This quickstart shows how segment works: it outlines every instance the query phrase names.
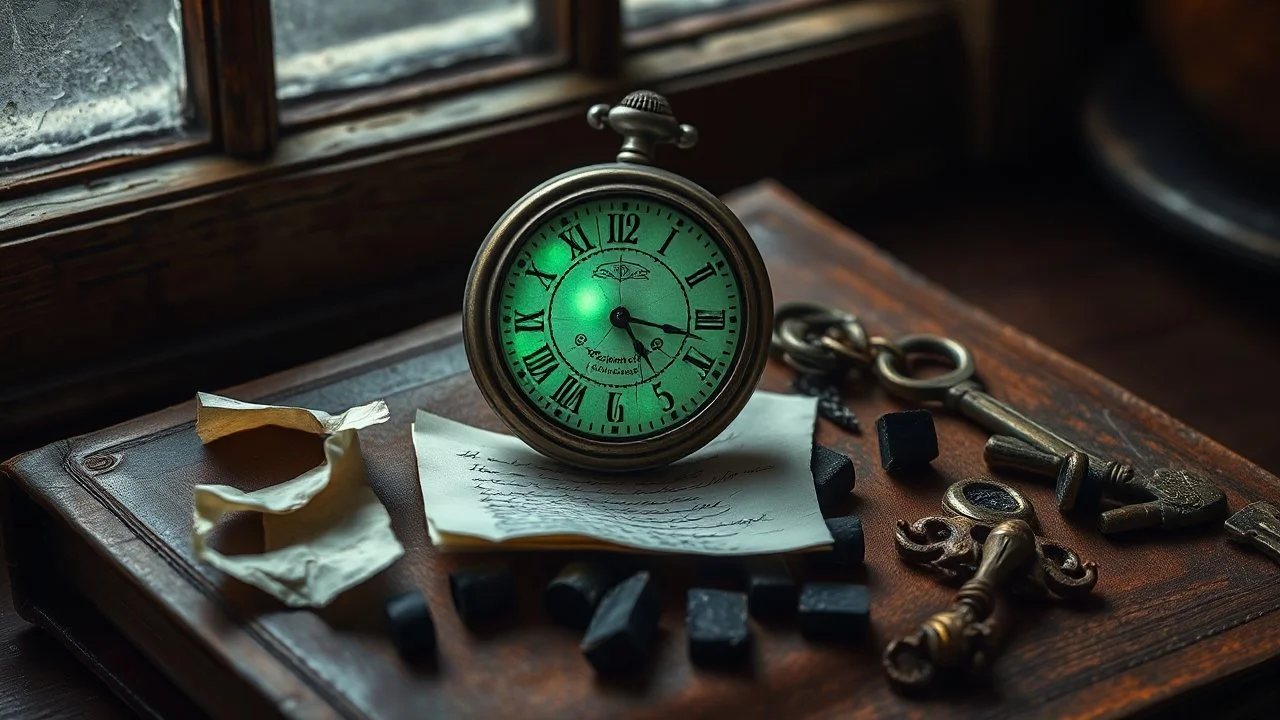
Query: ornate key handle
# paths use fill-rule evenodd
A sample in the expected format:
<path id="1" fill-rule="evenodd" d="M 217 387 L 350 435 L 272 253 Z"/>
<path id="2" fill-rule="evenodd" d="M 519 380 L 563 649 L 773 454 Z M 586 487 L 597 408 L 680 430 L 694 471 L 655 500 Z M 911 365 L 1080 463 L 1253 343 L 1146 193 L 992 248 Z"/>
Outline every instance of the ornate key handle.
<path id="1" fill-rule="evenodd" d="M 1028 562 L 1009 572 L 1010 588 L 1021 594 L 1039 596 L 1055 596 L 1069 601 L 1090 594 L 1097 581 L 1096 563 L 1084 561 L 1069 547 L 1035 535 L 1024 520 L 1009 520 L 993 525 L 962 517 L 932 517 L 921 518 L 914 523 L 898 520 L 895 542 L 900 557 L 906 562 L 930 568 L 948 579 L 961 581 L 976 576 L 986 556 L 986 545 L 995 529 L 1015 522 L 1027 526 L 1032 551 Z"/>
<path id="2" fill-rule="evenodd" d="M 1073 599 L 1087 595 L 1097 582 L 1096 564 L 1082 561 L 1069 547 L 1037 538 L 1026 520 L 1005 520 L 993 526 L 962 517 L 927 517 L 910 524 L 900 520 L 895 540 L 900 554 L 905 561 L 928 566 L 951 578 L 966 578 L 950 608 L 929 618 L 912 634 L 889 643 L 883 657 L 883 667 L 894 686 L 903 691 L 924 690 L 950 676 L 960 676 L 985 670 L 994 658 L 1001 630 L 999 590 L 1006 585 L 1018 590 Z"/>

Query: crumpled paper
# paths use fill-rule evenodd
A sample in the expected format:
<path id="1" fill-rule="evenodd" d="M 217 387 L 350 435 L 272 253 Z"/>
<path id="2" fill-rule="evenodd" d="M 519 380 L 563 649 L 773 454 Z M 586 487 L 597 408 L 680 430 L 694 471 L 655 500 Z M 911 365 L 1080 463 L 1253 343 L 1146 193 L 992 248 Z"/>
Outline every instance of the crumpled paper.
<path id="1" fill-rule="evenodd" d="M 379 400 L 353 408 L 335 416 L 322 411 L 296 407 L 263 405 L 245 402 L 226 397 L 200 392 L 197 396 L 197 414 L 196 433 L 204 444 L 234 433 L 263 426 L 277 426 L 317 434 L 332 434 L 349 429 L 354 430 L 385 422 L 389 419 L 389 411 L 384 401 Z"/>
<path id="2" fill-rule="evenodd" d="M 337 416 L 309 409 L 258 405 L 203 393 L 198 396 L 197 432 L 203 442 L 269 424 L 329 435 L 324 441 L 325 462 L 291 480 L 249 493 L 226 485 L 200 485 L 195 487 L 192 539 L 196 558 L 239 580 L 262 589 L 292 607 L 324 607 L 346 590 L 377 574 L 405 553 L 390 527 L 390 516 L 370 487 L 356 429 L 386 421 L 390 415 L 384 402 L 378 401 L 349 410 Z M 246 510 L 263 513 L 264 553 L 226 556 L 205 543 L 220 519 L 229 513 Z"/>

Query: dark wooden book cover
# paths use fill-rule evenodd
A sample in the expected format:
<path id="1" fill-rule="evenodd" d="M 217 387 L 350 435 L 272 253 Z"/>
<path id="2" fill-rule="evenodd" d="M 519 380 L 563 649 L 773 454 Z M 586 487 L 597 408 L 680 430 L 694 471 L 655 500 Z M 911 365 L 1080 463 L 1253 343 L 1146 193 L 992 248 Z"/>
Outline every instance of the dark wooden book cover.
<path id="1" fill-rule="evenodd" d="M 388 400 L 392 421 L 360 432 L 370 476 L 408 553 L 394 566 L 320 611 L 293 610 L 192 560 L 190 545 L 193 484 L 221 482 L 250 490 L 287 479 L 322 460 L 315 438 L 268 429 L 201 446 L 194 432 L 192 403 L 21 455 L 3 466 L 5 554 L 21 614 L 53 631 L 141 711 L 148 714 L 365 718 L 476 717 L 902 716 L 1104 717 L 1175 708 L 1265 666 L 1280 653 L 1280 572 L 1267 558 L 1227 542 L 1218 525 L 1171 533 L 1145 532 L 1105 539 L 1087 522 L 1068 522 L 1056 513 L 1049 485 L 1018 481 L 1037 507 L 1046 533 L 1100 565 L 1095 601 L 1080 609 L 1029 600 L 1015 607 L 1013 630 L 989 681 L 964 694 L 925 702 L 892 694 L 879 668 L 882 647 L 949 603 L 955 589 L 904 565 L 893 550 L 893 522 L 939 513 L 942 492 L 951 481 L 989 474 L 982 461 L 983 432 L 939 410 L 937 420 L 942 454 L 926 475 L 894 481 L 879 468 L 875 433 L 849 434 L 821 421 L 816 439 L 853 457 L 859 480 L 851 506 L 866 528 L 867 566 L 851 576 L 871 587 L 873 626 L 869 639 L 850 646 L 810 644 L 787 622 L 756 626 L 756 660 L 748 672 L 716 673 L 693 668 L 684 645 L 682 597 L 693 577 L 692 564 L 675 558 L 657 561 L 666 608 L 652 666 L 622 681 L 598 680 L 577 649 L 579 635 L 550 624 L 538 593 L 561 559 L 547 552 L 516 557 L 522 600 L 515 618 L 478 634 L 465 630 L 451 607 L 445 573 L 464 558 L 436 554 L 427 539 L 409 424 L 416 408 L 501 431 L 468 374 L 455 317 L 361 349 L 226 391 L 240 399 L 338 411 L 376 398 Z M 854 311 L 877 334 L 939 332 L 968 344 L 989 390 L 1098 452 L 1130 458 L 1141 471 L 1166 466 L 1199 469 L 1226 488 L 1232 508 L 1278 494 L 1276 478 L 1079 365 L 952 297 L 771 184 L 734 194 L 731 203 L 760 246 L 771 272 L 776 301 L 812 300 Z M 440 638 L 440 661 L 431 668 L 401 663 L 382 626 L 382 602 L 391 592 L 423 588 L 433 608 Z M 870 385 L 847 398 L 869 428 L 879 414 L 902 406 Z M 261 526 L 250 520 L 222 527 L 215 542 L 228 551 L 255 549 Z M 772 360 L 761 387 L 786 392 L 792 373 Z"/>

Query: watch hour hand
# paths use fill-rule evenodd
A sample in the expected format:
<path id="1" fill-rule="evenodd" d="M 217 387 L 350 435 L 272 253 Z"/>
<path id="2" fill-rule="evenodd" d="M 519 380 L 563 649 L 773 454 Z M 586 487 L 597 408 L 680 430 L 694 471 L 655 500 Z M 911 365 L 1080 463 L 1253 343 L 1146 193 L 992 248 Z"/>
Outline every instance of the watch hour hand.
<path id="1" fill-rule="evenodd" d="M 649 356 L 649 352 L 645 345 L 639 341 L 631 327 L 629 322 L 624 325 L 624 329 L 632 341 L 634 350 L 649 366 L 652 372 L 656 375 L 656 370 Z"/>

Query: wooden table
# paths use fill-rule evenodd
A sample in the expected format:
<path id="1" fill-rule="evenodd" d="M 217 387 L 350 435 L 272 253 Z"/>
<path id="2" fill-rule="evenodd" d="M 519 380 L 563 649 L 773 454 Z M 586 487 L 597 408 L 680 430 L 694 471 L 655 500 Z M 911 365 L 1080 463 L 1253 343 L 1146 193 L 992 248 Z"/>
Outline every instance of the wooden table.
<path id="1" fill-rule="evenodd" d="M 1256 307 L 1234 305 L 1219 296 L 1215 302 L 1176 301 L 1165 307 L 1152 298 L 1212 298 L 1222 271 L 1206 273 L 1179 250 L 1167 256 L 1158 235 L 1125 218 L 1118 225 L 1137 234 L 1137 248 L 1121 244 L 1104 264 L 1089 257 L 1100 248 L 1132 238 L 1116 238 L 1113 210 L 1097 209 L 1097 195 L 1076 188 L 1077 194 L 1035 195 L 1035 189 L 989 196 L 973 191 L 933 203 L 930 211 L 894 217 L 871 217 L 863 223 L 918 267 L 999 315 L 1026 318 L 1021 325 L 1045 329 L 1051 343 L 1071 353 L 1076 347 L 1097 357 L 1092 366 L 1113 365 L 1136 380 L 1126 384 L 1149 387 L 1144 393 L 1166 407 L 1187 406 L 1206 414 L 1207 424 L 1219 423 L 1214 435 L 1261 447 L 1261 434 L 1250 429 L 1268 416 L 1263 409 L 1253 413 L 1230 394 L 1244 391 L 1246 381 L 1237 373 L 1224 378 L 1226 392 L 1189 392 L 1176 363 L 1151 363 L 1146 358 L 1175 350 L 1190 352 L 1193 363 L 1206 363 L 1214 346 L 1220 351 L 1212 357 L 1229 361 L 1278 347 L 1274 324 L 1268 325 Z M 53 641 L 16 620 L 5 596 L 0 607 L 0 717 L 18 716 L 37 711 L 54 715 L 126 716 L 127 711 Z M 1079 302 L 1105 309 L 1107 297 L 1132 298 L 1139 288 L 1143 292 L 1141 310 L 1097 313 L 1090 318 L 1085 332 L 1067 311 Z M 1215 332 L 1215 346 L 1187 342 L 1189 331 Z M 1027 269 L 1040 269 L 1043 281 L 1006 282 Z M 1185 319 L 1190 302 L 1190 328 L 1162 319 L 1162 312 Z M 997 203 L 1011 194 L 1023 202 L 1013 212 Z M 1049 269 L 1065 266 L 1078 273 L 1079 283 Z M 1144 339 L 1130 341 L 1124 336 L 1145 325 L 1149 328 Z M 964 238 L 965 254 L 955 255 L 956 238 Z M 1013 227 L 996 222 L 1011 215 L 1017 220 Z M 1275 400 L 1275 390 L 1262 389 L 1264 400 Z M 1119 352 L 1108 356 L 1106 348 L 1121 345 Z M 1110 282 L 1123 270 L 1125 283 Z M 1274 450 L 1266 466 L 1277 467 Z M 1108 328 L 1120 338 L 1107 341 Z M 1255 685 L 1267 684 L 1265 674 Z"/>

